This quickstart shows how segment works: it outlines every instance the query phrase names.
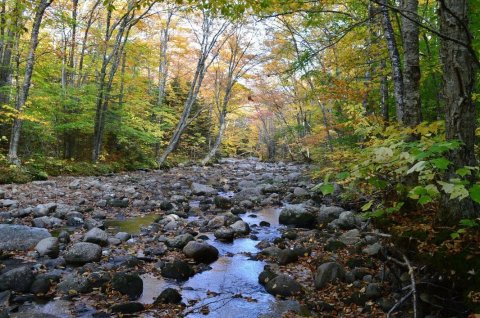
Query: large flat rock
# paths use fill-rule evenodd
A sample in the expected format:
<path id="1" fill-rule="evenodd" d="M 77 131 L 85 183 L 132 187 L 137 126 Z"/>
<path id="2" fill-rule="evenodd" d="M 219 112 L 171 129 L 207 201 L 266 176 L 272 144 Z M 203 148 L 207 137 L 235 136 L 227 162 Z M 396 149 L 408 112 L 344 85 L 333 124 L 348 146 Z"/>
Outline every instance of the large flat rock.
<path id="1" fill-rule="evenodd" d="M 23 251 L 31 249 L 41 240 L 48 237 L 52 237 L 46 229 L 26 226 L 22 225 L 0 224 L 0 251 L 9 250 L 21 250 Z"/>

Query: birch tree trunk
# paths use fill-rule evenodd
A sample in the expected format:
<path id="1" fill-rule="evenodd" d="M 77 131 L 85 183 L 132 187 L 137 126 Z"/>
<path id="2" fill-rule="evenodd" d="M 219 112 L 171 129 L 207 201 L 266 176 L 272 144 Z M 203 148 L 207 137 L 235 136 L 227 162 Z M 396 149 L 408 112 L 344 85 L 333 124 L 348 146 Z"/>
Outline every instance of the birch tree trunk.
<path id="1" fill-rule="evenodd" d="M 420 81 L 420 77 L 419 42 L 418 0 L 403 0 L 402 7 L 402 34 L 404 49 L 404 69 L 403 76 L 404 90 L 403 94 L 404 104 L 403 124 L 410 127 L 417 126 L 421 121 Z"/>
<path id="2" fill-rule="evenodd" d="M 180 141 L 182 135 L 189 124 L 189 117 L 193 106 L 197 99 L 206 71 L 216 57 L 216 55 L 209 60 L 209 56 L 217 42 L 228 26 L 227 22 L 222 23 L 216 32 L 213 30 L 215 18 L 210 15 L 210 13 L 203 11 L 203 13 L 201 47 L 196 67 L 196 70 L 191 84 L 189 90 L 180 119 L 168 144 L 160 156 L 157 161 L 158 165 L 162 166 L 167 158 L 177 147 Z"/>
<path id="3" fill-rule="evenodd" d="M 38 38 L 41 24 L 45 11 L 50 5 L 53 0 L 41 0 L 36 8 L 31 33 L 28 57 L 26 61 L 26 64 L 23 82 L 21 89 L 18 94 L 18 98 L 15 105 L 16 110 L 20 113 L 28 98 L 29 91 L 31 84 L 31 80 L 35 63 L 35 55 L 39 40 Z M 9 147 L 8 158 L 10 162 L 18 165 L 20 162 L 18 156 L 18 148 L 21 132 L 22 122 L 20 118 L 15 118 L 13 123 Z"/>
<path id="4" fill-rule="evenodd" d="M 401 66 L 401 61 L 393 28 L 391 21 L 388 7 L 387 0 L 380 0 L 382 13 L 382 22 L 391 64 L 392 70 L 392 75 L 394 87 L 394 94 L 396 106 L 396 113 L 398 123 L 403 123 L 404 107 L 404 99 L 403 95 L 404 91 L 404 87 L 402 71 Z"/>
<path id="5" fill-rule="evenodd" d="M 157 105 L 160 106 L 163 104 L 165 98 L 166 84 L 168 76 L 168 64 L 167 55 L 169 38 L 170 26 L 172 18 L 174 12 L 173 9 L 169 9 L 167 14 L 167 18 L 164 27 L 161 32 L 160 48 L 159 73 L 159 88 L 157 101 Z"/>
<path id="6" fill-rule="evenodd" d="M 472 94 L 475 84 L 478 61 L 474 55 L 471 45 L 472 39 L 468 27 L 468 0 L 441 0 L 439 11 L 440 32 L 443 36 L 441 40 L 441 48 L 440 52 L 443 71 L 443 81 L 445 108 L 446 140 L 458 140 L 462 142 L 461 147 L 450 152 L 449 156 L 453 164 L 447 176 L 447 182 L 451 177 L 456 177 L 455 170 L 465 166 L 475 166 L 477 162 L 474 151 L 476 123 L 476 112 L 475 105 L 472 99 Z M 443 201 L 443 207 L 439 218 L 445 223 L 452 223 L 457 221 L 461 218 L 471 218 L 479 216 L 478 210 L 469 198 L 459 201 L 445 197 Z"/>

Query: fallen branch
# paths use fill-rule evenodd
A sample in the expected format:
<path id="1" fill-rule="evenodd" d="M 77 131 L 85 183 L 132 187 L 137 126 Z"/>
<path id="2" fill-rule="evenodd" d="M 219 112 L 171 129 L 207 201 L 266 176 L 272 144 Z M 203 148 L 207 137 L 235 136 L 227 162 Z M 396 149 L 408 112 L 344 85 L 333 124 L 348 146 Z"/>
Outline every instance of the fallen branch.
<path id="1" fill-rule="evenodd" d="M 391 314 L 399 307 L 412 295 L 413 291 L 411 289 L 407 294 L 400 299 L 389 311 L 387 314 L 387 318 L 391 318 Z"/>
<path id="2" fill-rule="evenodd" d="M 404 254 L 403 257 L 404 261 L 408 268 L 408 272 L 410 276 L 411 284 L 411 289 L 413 298 L 413 302 L 414 318 L 418 318 L 417 303 L 418 299 L 417 294 L 415 277 L 413 268 L 410 264 L 409 260 L 408 259 Z"/>

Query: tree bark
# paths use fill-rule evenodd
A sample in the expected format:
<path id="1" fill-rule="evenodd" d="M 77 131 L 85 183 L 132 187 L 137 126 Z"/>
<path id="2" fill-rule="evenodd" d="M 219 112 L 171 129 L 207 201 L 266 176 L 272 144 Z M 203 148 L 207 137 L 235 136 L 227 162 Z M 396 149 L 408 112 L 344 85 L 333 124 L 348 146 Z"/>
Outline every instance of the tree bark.
<path id="1" fill-rule="evenodd" d="M 41 24 L 45 11 L 50 5 L 53 0 L 41 0 L 36 9 L 32 27 L 28 57 L 26 63 L 24 78 L 22 86 L 17 99 L 15 107 L 18 112 L 21 111 L 27 100 L 31 84 L 31 80 L 35 63 L 35 55 L 39 40 L 38 38 Z M 20 162 L 18 156 L 18 148 L 21 132 L 22 122 L 20 118 L 15 118 L 13 123 L 8 154 L 8 159 L 10 162 L 18 165 Z"/>
<path id="2" fill-rule="evenodd" d="M 383 120 L 385 125 L 388 125 L 389 119 L 388 94 L 389 96 L 388 85 L 388 80 L 386 75 L 382 73 L 381 80 L 380 88 L 381 92 L 380 91 L 381 99 L 381 107 Z M 385 72 L 386 64 L 385 60 L 381 60 L 381 68 L 382 72 Z"/>
<path id="3" fill-rule="evenodd" d="M 403 123 L 404 107 L 404 87 L 402 71 L 401 66 L 401 61 L 393 28 L 391 21 L 388 7 L 387 0 L 380 0 L 382 13 L 382 22 L 391 64 L 392 70 L 392 75 L 394 87 L 394 94 L 396 105 L 396 113 L 398 123 Z"/>
<path id="4" fill-rule="evenodd" d="M 447 183 L 451 177 L 456 177 L 455 170 L 465 166 L 475 166 L 477 162 L 474 149 L 475 142 L 476 114 L 475 104 L 472 99 L 472 94 L 475 84 L 475 78 L 477 70 L 476 57 L 472 54 L 471 43 L 472 39 L 468 27 L 468 0 L 440 0 L 439 14 L 440 32 L 444 37 L 441 38 L 441 46 L 440 53 L 443 71 L 443 81 L 445 108 L 446 140 L 459 140 L 462 144 L 459 148 L 450 152 L 449 156 L 453 164 L 447 176 Z M 480 216 L 472 200 L 468 198 L 461 201 L 448 199 L 448 197 L 444 197 L 440 218 L 445 223 L 451 223 L 463 218 L 471 218 Z M 454 39 L 464 44 L 460 44 L 448 39 Z"/>
<path id="5" fill-rule="evenodd" d="M 404 90 L 403 94 L 404 102 L 403 124 L 410 127 L 417 126 L 421 121 L 420 83 L 420 78 L 421 74 L 420 70 L 419 49 L 419 31 L 418 8 L 418 0 L 403 0 L 402 7 L 402 34 L 404 49 L 404 69 L 403 76 Z"/>

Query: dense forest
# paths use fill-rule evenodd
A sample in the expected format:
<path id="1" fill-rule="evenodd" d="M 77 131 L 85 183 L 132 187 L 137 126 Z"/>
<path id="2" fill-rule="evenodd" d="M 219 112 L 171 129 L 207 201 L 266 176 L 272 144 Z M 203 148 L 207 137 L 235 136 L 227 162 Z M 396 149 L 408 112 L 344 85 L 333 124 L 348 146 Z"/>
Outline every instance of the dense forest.
<path id="1" fill-rule="evenodd" d="M 476 158 L 478 154 L 477 104 L 479 99 L 480 0 L 314 0 L 310 1 L 256 0 L 224 1 L 82 0 L 0 0 L 0 183 L 23 183 L 58 176 L 98 176 L 125 171 L 164 171 L 176 167 L 197 166 L 207 168 L 220 163 L 222 158 L 257 158 L 266 164 L 285 163 L 305 164 L 315 186 L 307 187 L 310 194 L 359 212 L 403 250 L 416 250 L 412 260 L 446 275 L 468 308 L 480 308 L 480 168 Z M 411 293 L 415 317 L 420 317 L 416 310 L 416 302 L 431 303 L 416 294 L 414 281 Z M 406 256 L 401 262 L 414 272 Z"/>

